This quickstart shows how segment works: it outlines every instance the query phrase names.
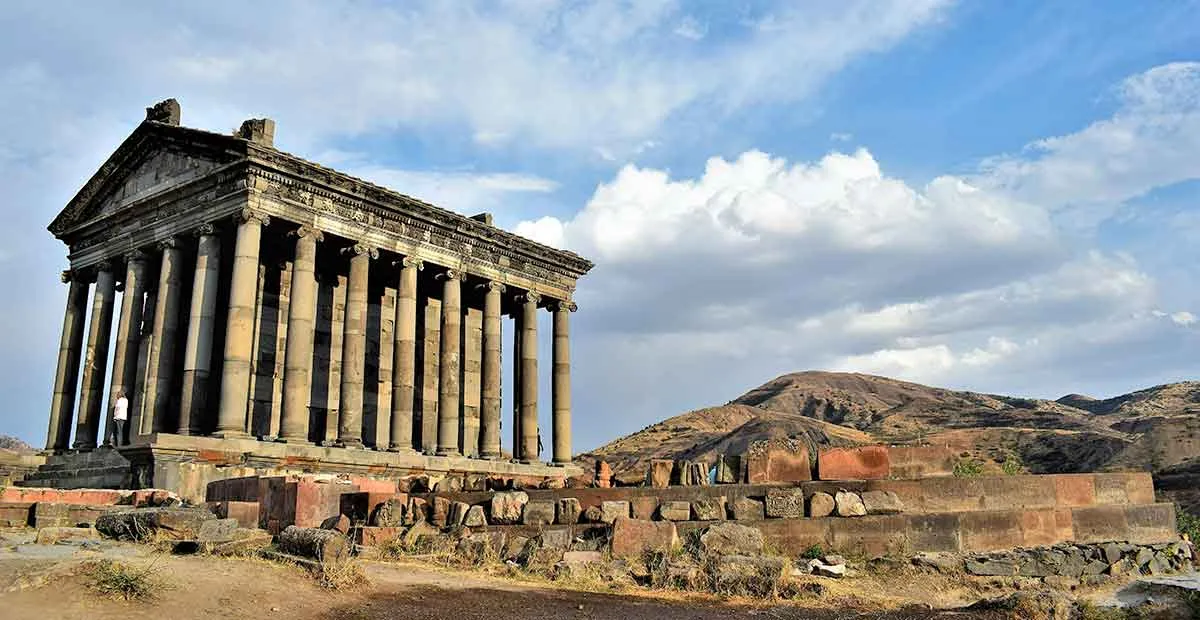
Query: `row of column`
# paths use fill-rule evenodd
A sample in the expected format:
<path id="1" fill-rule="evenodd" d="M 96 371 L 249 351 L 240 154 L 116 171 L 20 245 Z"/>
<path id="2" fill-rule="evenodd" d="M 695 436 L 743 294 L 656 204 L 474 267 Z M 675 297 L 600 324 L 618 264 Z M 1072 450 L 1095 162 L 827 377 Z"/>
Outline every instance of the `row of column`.
<path id="1" fill-rule="evenodd" d="M 173 240 L 160 244 L 162 262 L 154 307 L 143 307 L 147 255 L 137 251 L 128 256 L 110 394 L 126 393 L 130 401 L 132 433 L 151 434 L 170 400 L 182 281 L 180 248 Z M 269 218 L 246 209 L 238 216 L 215 437 L 246 437 L 245 419 L 249 397 L 261 232 Z M 295 249 L 288 316 L 279 441 L 308 444 L 310 384 L 317 294 L 316 254 L 323 233 L 307 226 L 294 231 Z M 220 243 L 211 224 L 200 228 L 185 348 L 178 434 L 197 434 L 200 411 L 205 411 L 219 280 Z M 369 261 L 379 256 L 376 249 L 357 244 L 343 250 L 350 258 L 345 309 L 337 446 L 363 447 L 362 437 Z M 393 264 L 398 268 L 391 417 L 388 450 L 414 452 L 412 431 L 416 374 L 417 274 L 425 266 L 420 259 L 405 256 Z M 463 273 L 447 267 L 435 277 L 442 285 L 437 438 L 437 455 L 460 455 L 459 437 L 462 293 Z M 97 267 L 74 447 L 82 451 L 96 447 L 100 413 L 105 410 L 102 393 L 115 294 L 115 279 L 109 262 Z M 537 309 L 542 298 L 533 291 L 516 296 L 515 365 L 514 458 L 527 463 L 538 459 Z M 46 449 L 65 450 L 69 441 L 89 284 L 77 274 L 63 278 L 70 282 Z M 501 295 L 507 290 L 501 282 L 480 284 L 484 294 L 479 455 L 484 458 L 500 457 L 501 369 Z M 553 463 L 571 462 L 569 316 L 576 306 L 563 300 L 549 305 L 554 317 L 552 387 Z M 139 343 L 146 351 L 147 366 L 142 390 L 135 395 Z M 152 326 L 143 334 L 137 331 L 142 323 Z"/>

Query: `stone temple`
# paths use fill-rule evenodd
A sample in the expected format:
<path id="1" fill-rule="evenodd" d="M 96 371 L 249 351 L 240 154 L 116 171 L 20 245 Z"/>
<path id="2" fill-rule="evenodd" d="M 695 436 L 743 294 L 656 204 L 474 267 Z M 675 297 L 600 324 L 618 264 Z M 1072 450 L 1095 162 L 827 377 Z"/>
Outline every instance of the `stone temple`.
<path id="1" fill-rule="evenodd" d="M 146 117 L 48 227 L 68 247 L 70 268 L 61 276 L 68 290 L 49 424 L 46 464 L 24 483 L 62 486 L 192 488 L 215 479 L 266 471 L 327 472 L 386 476 L 417 472 L 482 472 L 535 478 L 562 478 L 579 473 L 572 462 L 569 330 L 576 281 L 593 267 L 590 261 L 496 228 L 489 213 L 466 217 L 274 149 L 274 121 L 252 118 L 230 136 L 180 126 L 180 104 L 170 99 L 147 109 Z M 112 440 L 99 432 L 118 393 L 126 393 L 130 404 L 124 446 L 103 450 Z M 539 368 L 550 371 L 552 429 L 539 429 Z M 509 346 L 514 381 L 511 414 L 502 413 L 502 350 Z M 543 310 L 551 313 L 552 360 L 539 364 L 538 317 Z"/>

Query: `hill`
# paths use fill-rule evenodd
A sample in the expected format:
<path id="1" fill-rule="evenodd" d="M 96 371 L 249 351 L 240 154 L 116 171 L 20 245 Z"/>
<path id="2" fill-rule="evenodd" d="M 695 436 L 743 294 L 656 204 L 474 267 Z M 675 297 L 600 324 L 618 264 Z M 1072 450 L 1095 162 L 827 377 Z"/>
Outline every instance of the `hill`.
<path id="1" fill-rule="evenodd" d="M 709 458 L 716 453 L 739 453 L 756 440 L 787 438 L 803 441 L 813 447 L 860 445 L 869 443 L 946 445 L 978 458 L 998 462 L 1015 453 L 1028 470 L 1037 474 L 1111 470 L 1176 471 L 1200 459 L 1200 381 L 1161 385 L 1105 400 L 1073 394 L 1052 401 L 944 389 L 865 374 L 808 371 L 784 375 L 759 386 L 725 405 L 683 413 L 579 456 L 581 461 L 607 459 L 620 479 L 638 479 L 650 458 Z"/>

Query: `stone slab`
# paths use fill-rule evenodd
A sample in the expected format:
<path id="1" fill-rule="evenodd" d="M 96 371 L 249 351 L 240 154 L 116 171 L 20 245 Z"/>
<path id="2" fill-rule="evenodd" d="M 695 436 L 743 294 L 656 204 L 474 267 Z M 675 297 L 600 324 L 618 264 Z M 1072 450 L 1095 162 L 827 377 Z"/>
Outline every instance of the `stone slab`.
<path id="1" fill-rule="evenodd" d="M 610 549 L 613 557 L 640 557 L 645 551 L 669 551 L 680 543 L 675 524 L 669 521 L 654 521 L 638 520 L 625 517 L 617 517 L 613 523 Z"/>
<path id="2" fill-rule="evenodd" d="M 795 451 L 790 450 L 780 447 L 770 447 L 760 453 L 748 454 L 743 457 L 747 470 L 748 483 L 752 484 L 776 482 L 799 482 L 812 480 L 811 463 L 807 449 L 802 447 Z"/>
<path id="3" fill-rule="evenodd" d="M 890 474 L 889 452 L 886 446 L 866 446 L 858 448 L 837 448 L 821 451 L 818 456 L 818 477 L 822 480 L 858 480 L 887 479 Z"/>

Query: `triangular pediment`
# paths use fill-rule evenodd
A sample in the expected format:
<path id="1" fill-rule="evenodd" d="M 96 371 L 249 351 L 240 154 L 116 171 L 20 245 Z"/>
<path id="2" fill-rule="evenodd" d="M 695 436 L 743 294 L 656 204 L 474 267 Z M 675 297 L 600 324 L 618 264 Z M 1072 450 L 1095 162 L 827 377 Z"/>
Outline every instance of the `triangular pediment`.
<path id="1" fill-rule="evenodd" d="M 58 236 L 79 226 L 119 212 L 144 199 L 206 175 L 225 164 L 244 157 L 244 147 L 237 138 L 157 123 L 143 123 L 119 147 L 49 226 L 50 231 Z"/>

